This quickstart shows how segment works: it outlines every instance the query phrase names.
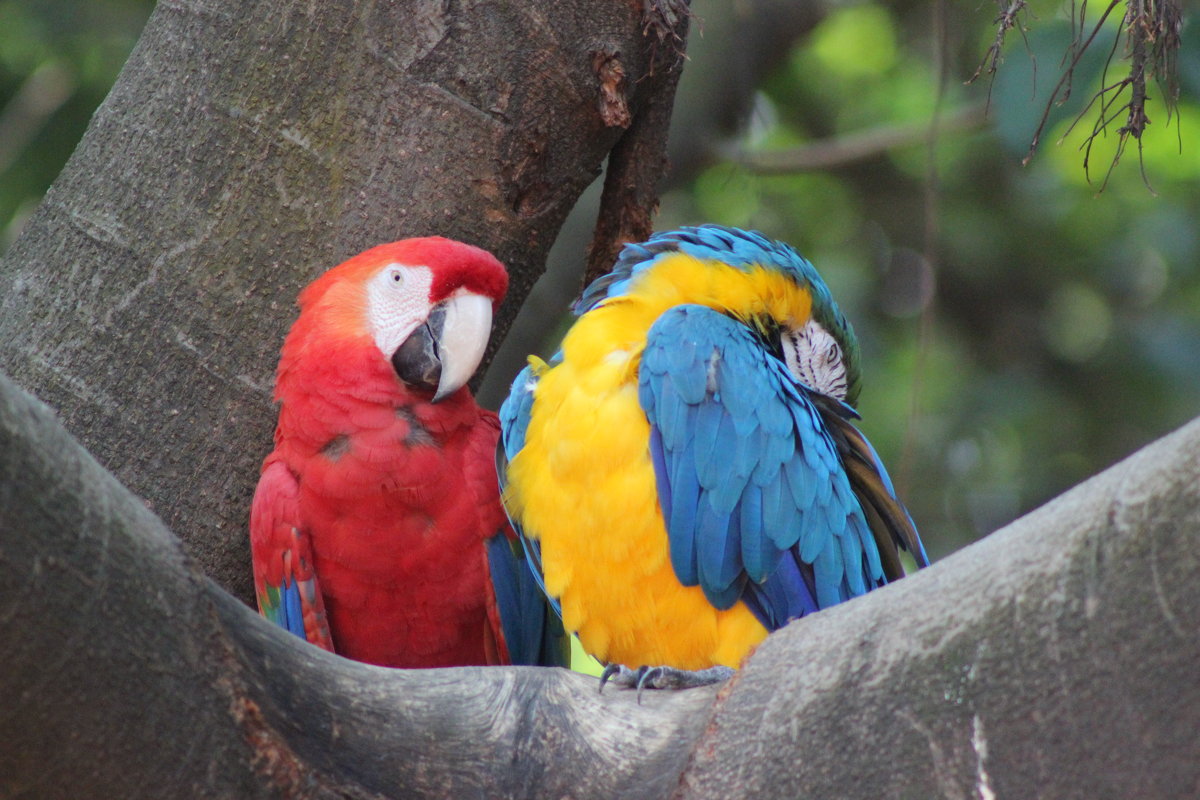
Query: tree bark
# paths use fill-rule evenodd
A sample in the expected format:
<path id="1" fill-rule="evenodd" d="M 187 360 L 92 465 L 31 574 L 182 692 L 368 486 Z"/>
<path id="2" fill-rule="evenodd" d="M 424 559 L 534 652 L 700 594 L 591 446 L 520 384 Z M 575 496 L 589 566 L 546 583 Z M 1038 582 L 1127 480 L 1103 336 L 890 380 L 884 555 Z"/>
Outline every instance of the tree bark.
<path id="1" fill-rule="evenodd" d="M 556 669 L 496 668 L 402 671 L 360 665 L 320 651 L 264 621 L 203 576 L 163 525 L 74 442 L 43 405 L 0 377 L 0 646 L 6 655 L 0 683 L 0 797 L 422 797 L 722 798 L 1009 798 L 1188 797 L 1200 790 L 1200 594 L 1200 421 L 1194 422 L 1002 531 L 907 579 L 797 622 L 768 638 L 733 680 L 718 689 L 647 693 L 639 706 L 631 691 L 596 692 L 594 679 Z"/>
<path id="2" fill-rule="evenodd" d="M 642 3 L 596 0 L 308 2 L 281 0 L 250 2 L 161 0 L 121 76 L 74 155 L 0 268 L 0 368 L 58 410 L 67 427 L 181 536 L 209 574 L 244 600 L 252 600 L 245 526 L 259 462 L 271 446 L 273 370 L 298 290 L 319 273 L 370 245 L 414 235 L 443 234 L 486 247 L 508 264 L 513 282 L 492 341 L 497 344 L 539 273 L 564 217 L 612 148 L 653 102 L 657 120 L 670 105 L 673 81 L 650 80 L 654 43 L 643 34 Z M 652 171 L 661 169 L 661 154 L 650 154 Z M 593 55 L 607 53 L 602 70 Z M 623 82 L 608 79 L 619 66 Z"/>

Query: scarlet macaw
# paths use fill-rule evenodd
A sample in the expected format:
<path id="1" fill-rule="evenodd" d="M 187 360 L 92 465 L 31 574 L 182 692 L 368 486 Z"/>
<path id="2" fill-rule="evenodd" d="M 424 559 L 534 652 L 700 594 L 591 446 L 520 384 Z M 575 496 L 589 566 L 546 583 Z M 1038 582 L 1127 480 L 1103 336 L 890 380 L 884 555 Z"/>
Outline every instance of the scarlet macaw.
<path id="1" fill-rule="evenodd" d="M 509 278 L 502 264 L 486 251 L 441 237 L 407 239 L 367 250 L 317 278 L 299 296 L 300 315 L 283 343 L 275 393 L 280 409 L 274 451 L 266 458 L 252 506 L 250 529 L 257 599 L 263 615 L 314 644 L 356 660 L 397 668 L 508 663 L 563 663 L 551 630 L 560 626 L 505 536 L 513 537 L 499 500 L 494 458 L 499 429 L 496 415 L 478 407 L 465 383 L 478 366 L 489 337 L 493 310 L 504 296 Z"/>
<path id="2" fill-rule="evenodd" d="M 928 562 L 918 535 L 874 449 L 854 426 L 859 352 L 853 332 L 814 267 L 788 246 L 751 232 L 709 225 L 657 234 L 645 243 L 625 246 L 612 272 L 591 284 L 575 308 L 577 318 L 550 364 L 534 359 L 517 378 L 500 412 L 503 431 L 501 478 L 507 510 L 525 540 L 532 570 L 585 650 L 620 673 L 623 683 L 680 685 L 680 671 L 728 674 L 767 634 L 794 619 L 869 591 L 904 575 L 898 551 L 909 550 L 920 567 Z"/>

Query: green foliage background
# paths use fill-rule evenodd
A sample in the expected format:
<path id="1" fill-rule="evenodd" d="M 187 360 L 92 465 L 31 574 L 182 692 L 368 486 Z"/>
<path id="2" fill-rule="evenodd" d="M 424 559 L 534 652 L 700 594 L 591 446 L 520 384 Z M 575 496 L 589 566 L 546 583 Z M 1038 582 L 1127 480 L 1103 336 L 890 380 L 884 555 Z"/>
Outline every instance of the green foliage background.
<path id="1" fill-rule="evenodd" d="M 1102 69 L 1116 26 L 1102 34 L 1098 49 L 1080 65 L 1069 102 L 1054 109 L 1040 149 L 1028 167 L 1021 166 L 1071 36 L 1066 8 L 1053 2 L 1033 3 L 1027 39 L 1011 32 L 984 128 L 941 135 L 936 146 L 936 246 L 932 260 L 927 252 L 929 149 L 919 143 L 827 171 L 765 176 L 719 158 L 664 198 L 658 228 L 709 221 L 754 228 L 790 242 L 815 262 L 855 325 L 864 350 L 863 426 L 892 471 L 934 556 L 943 555 L 1009 521 L 1196 415 L 1200 404 L 1200 104 L 1200 51 L 1185 24 L 1179 63 L 1182 102 L 1169 120 L 1158 90 L 1149 108 L 1152 124 L 1144 141 L 1145 185 L 1133 147 L 1100 192 L 1120 121 L 1099 140 L 1086 176 L 1079 146 L 1092 118 L 1067 134 L 1070 121 L 1105 78 Z M 787 148 L 890 124 L 928 121 L 938 102 L 943 115 L 986 99 L 986 80 L 964 87 L 994 35 L 990 6 L 947 4 L 944 81 L 935 64 L 930 4 L 837 4 L 758 89 L 755 112 L 736 145 L 753 151 Z M 144 0 L 40 1 L 0 3 L 0 245 L 7 247 L 65 161 L 130 50 L 153 4 Z M 1119 48 L 1107 81 L 1123 70 Z"/>
<path id="2" fill-rule="evenodd" d="M 0 1 L 0 249 L 7 249 L 77 144 L 95 108 L 102 101 L 133 46 L 154 4 L 145 0 L 27 0 L 23 2 Z"/>

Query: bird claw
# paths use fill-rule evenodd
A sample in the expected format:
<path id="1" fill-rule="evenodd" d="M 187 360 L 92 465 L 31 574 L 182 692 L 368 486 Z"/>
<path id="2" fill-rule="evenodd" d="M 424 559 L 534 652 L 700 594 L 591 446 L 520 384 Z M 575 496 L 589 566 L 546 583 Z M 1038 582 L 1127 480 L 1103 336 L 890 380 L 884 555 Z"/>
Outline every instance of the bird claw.
<path id="1" fill-rule="evenodd" d="M 718 666 L 696 671 L 688 671 L 666 666 L 641 666 L 633 670 L 623 665 L 610 663 L 604 669 L 600 677 L 599 692 L 603 691 L 604 685 L 610 681 L 615 685 L 637 690 L 637 703 L 641 703 L 643 689 L 671 689 L 675 690 L 699 687 L 723 681 L 735 674 L 733 668 Z"/>

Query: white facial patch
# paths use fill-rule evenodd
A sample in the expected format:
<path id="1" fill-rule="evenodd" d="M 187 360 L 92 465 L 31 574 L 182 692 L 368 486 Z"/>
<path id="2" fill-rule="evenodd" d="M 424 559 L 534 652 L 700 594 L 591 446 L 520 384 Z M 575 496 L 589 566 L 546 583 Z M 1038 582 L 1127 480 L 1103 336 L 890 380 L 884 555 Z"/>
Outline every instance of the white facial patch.
<path id="1" fill-rule="evenodd" d="M 426 266 L 409 266 L 393 262 L 381 270 L 367 282 L 368 321 L 375 343 L 386 358 L 390 358 L 396 350 L 421 323 L 427 319 L 431 306 L 429 298 L 432 284 L 432 271 Z"/>
<path id="2" fill-rule="evenodd" d="M 781 333 L 781 343 L 787 366 L 796 379 L 819 393 L 845 401 L 848 389 L 846 372 L 841 348 L 836 339 L 814 320 L 810 320 L 801 330 L 784 329 Z"/>

